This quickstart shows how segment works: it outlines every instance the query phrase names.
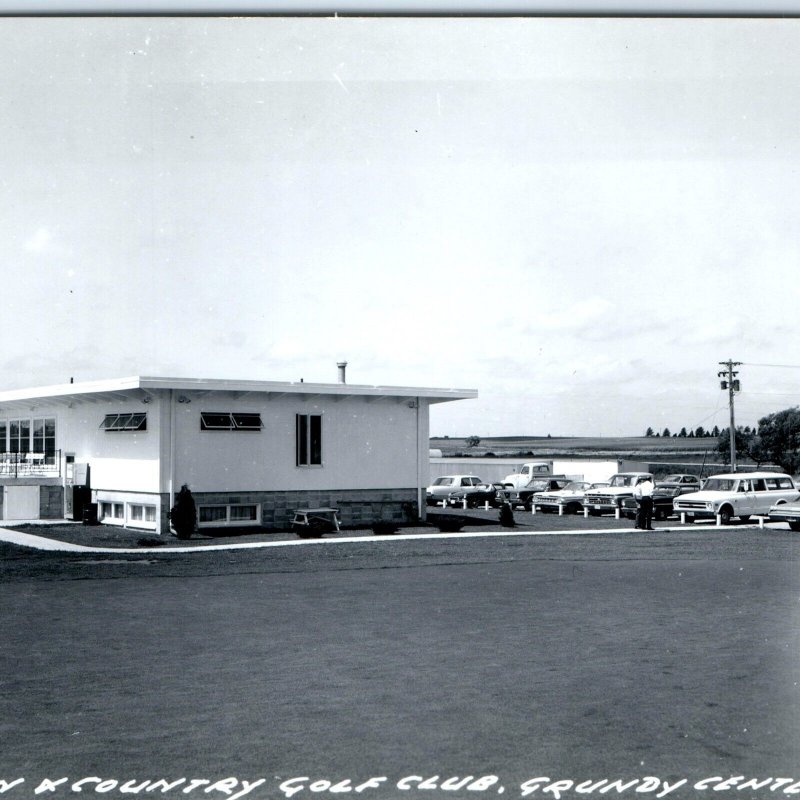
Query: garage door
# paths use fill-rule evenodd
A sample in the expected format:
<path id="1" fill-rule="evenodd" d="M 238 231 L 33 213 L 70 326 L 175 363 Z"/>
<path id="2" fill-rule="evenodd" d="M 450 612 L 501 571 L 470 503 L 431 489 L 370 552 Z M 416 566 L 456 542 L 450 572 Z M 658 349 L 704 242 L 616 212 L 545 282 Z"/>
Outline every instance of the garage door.
<path id="1" fill-rule="evenodd" d="M 4 486 L 3 491 L 3 520 L 26 520 L 39 519 L 39 486 Z"/>

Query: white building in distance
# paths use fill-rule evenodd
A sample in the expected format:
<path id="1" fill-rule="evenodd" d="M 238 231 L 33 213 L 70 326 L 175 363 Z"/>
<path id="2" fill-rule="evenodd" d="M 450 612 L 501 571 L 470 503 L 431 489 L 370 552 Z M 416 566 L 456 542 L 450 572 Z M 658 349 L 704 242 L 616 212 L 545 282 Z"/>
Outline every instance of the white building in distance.
<path id="1" fill-rule="evenodd" d="M 197 503 L 199 527 L 288 528 L 294 509 L 323 506 L 339 507 L 343 526 L 424 518 L 429 449 L 429 406 L 434 403 L 478 397 L 476 390 L 347 385 L 342 362 L 337 383 L 135 377 L 0 392 L 0 477 L 3 519 L 83 518 L 83 514 L 96 512 L 99 522 L 160 533 L 170 531 L 167 514 L 180 487 L 187 483 Z"/>

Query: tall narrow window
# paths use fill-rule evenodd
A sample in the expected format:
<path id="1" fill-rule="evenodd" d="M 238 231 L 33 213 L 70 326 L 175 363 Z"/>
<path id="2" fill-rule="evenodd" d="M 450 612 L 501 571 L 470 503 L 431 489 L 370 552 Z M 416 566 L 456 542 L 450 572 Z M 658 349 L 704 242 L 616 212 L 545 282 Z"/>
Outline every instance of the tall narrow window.
<path id="1" fill-rule="evenodd" d="M 322 415 L 315 415 L 296 414 L 296 465 L 303 466 L 322 465 Z"/>
<path id="2" fill-rule="evenodd" d="M 4 453 L 8 452 L 7 439 L 7 425 L 6 421 L 0 421 L 0 453 Z"/>
<path id="3" fill-rule="evenodd" d="M 45 463 L 51 464 L 55 463 L 55 418 L 33 419 L 33 453 L 42 454 L 45 458 Z"/>
<path id="4" fill-rule="evenodd" d="M 26 453 L 30 451 L 30 420 L 25 419 L 19 420 L 10 420 L 10 451 L 14 453 Z"/>

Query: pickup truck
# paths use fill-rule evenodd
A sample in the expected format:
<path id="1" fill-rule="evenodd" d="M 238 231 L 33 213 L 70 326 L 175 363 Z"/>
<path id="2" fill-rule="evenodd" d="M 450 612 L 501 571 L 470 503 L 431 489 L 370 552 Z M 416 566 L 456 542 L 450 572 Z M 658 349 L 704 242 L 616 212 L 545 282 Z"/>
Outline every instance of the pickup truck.
<path id="1" fill-rule="evenodd" d="M 603 513 L 622 511 L 623 501 L 627 498 L 633 497 L 635 486 L 648 478 L 652 480 L 653 476 L 651 473 L 639 472 L 616 473 L 609 479 L 608 486 L 587 492 L 584 499 L 583 506 L 591 516 Z"/>
<path id="2" fill-rule="evenodd" d="M 534 479 L 541 477 L 546 477 L 552 474 L 553 465 L 552 462 L 543 461 L 541 462 L 531 462 L 523 464 L 519 472 L 516 472 L 506 476 L 501 482 L 516 493 L 522 489 Z"/>

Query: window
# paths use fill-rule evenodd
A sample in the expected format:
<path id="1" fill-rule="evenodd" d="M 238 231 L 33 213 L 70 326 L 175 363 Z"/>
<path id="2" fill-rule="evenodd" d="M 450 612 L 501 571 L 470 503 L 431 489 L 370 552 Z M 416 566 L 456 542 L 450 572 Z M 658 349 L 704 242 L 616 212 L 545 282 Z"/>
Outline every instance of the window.
<path id="1" fill-rule="evenodd" d="M 33 419 L 33 436 L 32 451 L 43 455 L 46 464 L 55 464 L 55 418 Z"/>
<path id="2" fill-rule="evenodd" d="M 156 510 L 155 506 L 138 504 L 129 504 L 129 520 L 130 524 L 136 527 L 138 522 L 139 526 L 151 525 L 155 523 L 156 515 Z"/>
<path id="3" fill-rule="evenodd" d="M 146 413 L 140 412 L 135 413 L 126 413 L 110 414 L 106 415 L 103 422 L 100 427 L 108 432 L 131 431 L 146 431 L 147 427 L 146 425 L 147 417 Z"/>
<path id="4" fill-rule="evenodd" d="M 56 441 L 56 418 L 39 418 L 37 419 L 16 419 L 0 421 L 0 453 L 28 454 L 35 453 L 43 457 L 46 463 L 51 464 L 55 463 Z"/>
<path id="5" fill-rule="evenodd" d="M 101 515 L 103 519 L 108 518 L 122 521 L 124 518 L 124 505 L 121 503 L 114 503 L 105 501 L 101 503 Z"/>
<path id="6" fill-rule="evenodd" d="M 322 465 L 322 415 L 315 415 L 296 414 L 296 465 L 303 466 Z"/>
<path id="7" fill-rule="evenodd" d="M 259 431 L 263 428 L 260 413 L 220 412 L 201 412 L 201 430 L 226 430 L 249 431 Z"/>
<path id="8" fill-rule="evenodd" d="M 198 526 L 205 527 L 260 525 L 260 506 L 256 504 L 220 504 L 218 505 L 199 505 L 198 510 Z"/>
<path id="9" fill-rule="evenodd" d="M 229 506 L 229 519 L 232 523 L 257 522 L 257 507 L 254 505 L 244 505 L 240 506 Z"/>
<path id="10" fill-rule="evenodd" d="M 210 524 L 218 522 L 223 522 L 227 521 L 227 506 L 200 506 L 198 518 L 200 524 Z"/>
<path id="11" fill-rule="evenodd" d="M 11 420 L 9 426 L 9 450 L 13 453 L 27 453 L 30 448 L 30 429 L 31 425 L 30 420 Z"/>

